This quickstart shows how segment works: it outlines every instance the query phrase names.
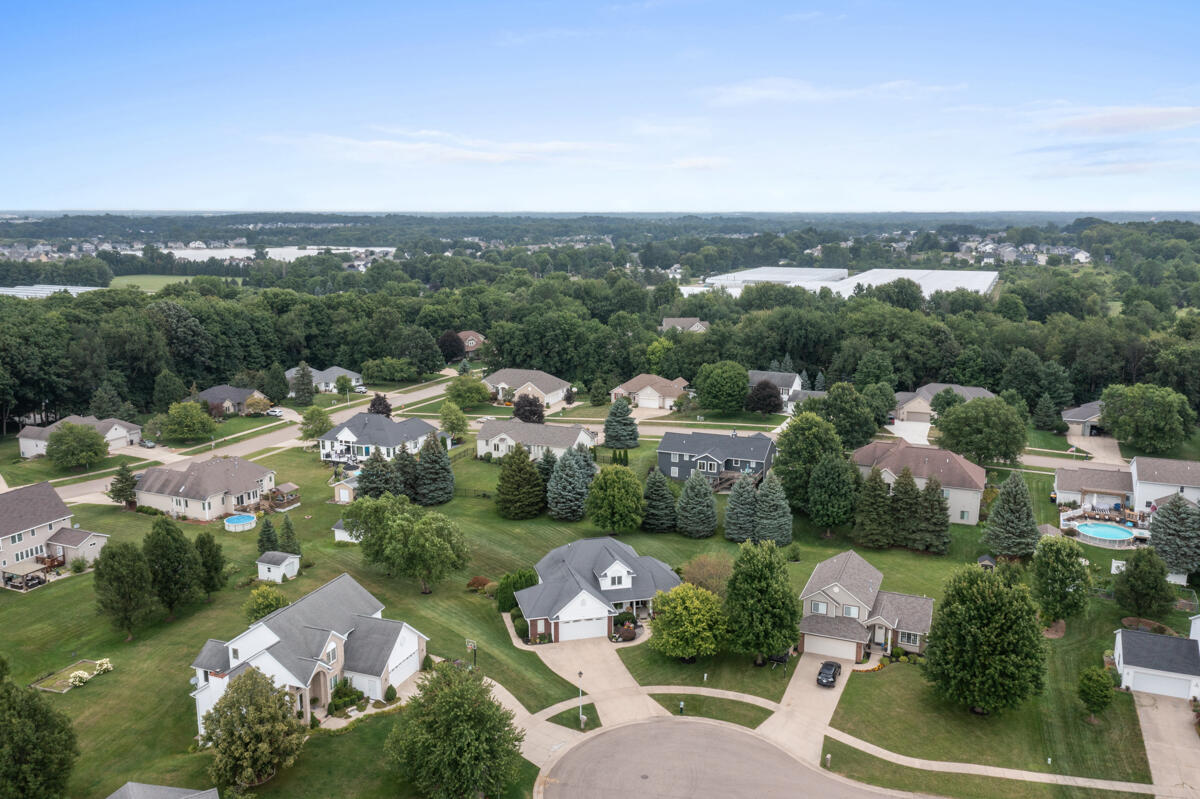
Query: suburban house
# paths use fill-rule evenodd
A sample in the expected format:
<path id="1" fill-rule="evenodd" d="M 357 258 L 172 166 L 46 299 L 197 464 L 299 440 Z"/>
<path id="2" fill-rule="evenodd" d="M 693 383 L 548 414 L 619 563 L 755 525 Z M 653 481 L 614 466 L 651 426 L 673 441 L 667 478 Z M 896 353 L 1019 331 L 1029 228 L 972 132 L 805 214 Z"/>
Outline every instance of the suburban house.
<path id="1" fill-rule="evenodd" d="M 565 400 L 566 391 L 571 387 L 568 382 L 540 370 L 505 368 L 497 371 L 483 378 L 482 382 L 499 397 L 510 391 L 513 398 L 523 395 L 531 395 L 540 399 L 546 407 Z"/>
<path id="2" fill-rule="evenodd" d="M 58 430 L 66 423 L 90 427 L 98 432 L 104 437 L 110 453 L 115 449 L 137 444 L 141 438 L 141 426 L 115 418 L 98 419 L 94 416 L 69 415 L 50 425 L 44 427 L 29 425 L 22 428 L 18 435 L 19 454 L 23 458 L 31 458 L 45 455 L 51 433 Z"/>
<path id="3" fill-rule="evenodd" d="M 286 579 L 292 579 L 296 577 L 299 571 L 300 563 L 300 556 L 292 553 L 277 551 L 268 551 L 261 554 L 256 562 L 259 581 L 282 583 Z"/>
<path id="4" fill-rule="evenodd" d="M 372 700 L 382 700 L 388 686 L 398 686 L 418 671 L 425 656 L 427 637 L 406 623 L 382 618 L 383 604 L 345 572 L 324 585 L 260 619 L 230 641 L 208 640 L 192 664 L 196 688 L 191 694 L 195 701 L 198 729 L 203 734 L 203 717 L 224 693 L 230 681 L 247 668 L 257 668 L 278 687 L 286 688 L 306 723 L 314 713 L 322 717 L 336 683 L 346 680 Z"/>
<path id="5" fill-rule="evenodd" d="M 965 401 L 981 398 L 991 398 L 995 396 L 992 392 L 984 388 L 943 383 L 929 383 L 919 388 L 914 392 L 896 392 L 895 421 L 922 422 L 932 422 L 933 414 L 929 404 L 935 395 L 948 388 L 952 390 Z"/>
<path id="6" fill-rule="evenodd" d="M 688 381 L 682 377 L 671 380 L 655 375 L 643 373 L 616 387 L 610 393 L 610 400 L 614 402 L 619 398 L 627 398 L 635 407 L 670 409 L 678 398 L 687 394 Z"/>
<path id="7" fill-rule="evenodd" d="M 801 594 L 800 651 L 849 660 L 860 660 L 867 649 L 886 653 L 897 647 L 910 652 L 922 653 L 931 624 L 934 600 L 927 597 L 881 591 L 882 573 L 852 550 L 847 550 L 816 565 Z"/>
<path id="8" fill-rule="evenodd" d="M 1130 471 L 1123 468 L 1078 467 L 1056 469 L 1054 483 L 1055 499 L 1058 504 L 1076 503 L 1081 506 L 1099 510 L 1107 510 L 1118 503 L 1123 507 L 1129 507 L 1132 501 L 1133 489 L 1133 477 Z"/>
<path id="9" fill-rule="evenodd" d="M 350 379 L 352 387 L 363 386 L 362 374 L 335 365 L 323 370 L 310 369 L 314 386 L 321 393 L 335 393 L 337 377 L 344 375 Z M 290 387 L 294 383 L 299 367 L 294 367 L 284 372 Z M 293 387 L 288 396 L 294 396 L 295 392 Z"/>
<path id="10" fill-rule="evenodd" d="M 609 636 L 612 632 L 612 618 L 624 610 L 645 617 L 652 611 L 652 599 L 658 591 L 668 592 L 682 582 L 672 569 L 660 560 L 647 556 L 639 556 L 632 547 L 611 537 L 578 540 L 552 550 L 536 564 L 539 584 L 515 592 L 515 598 L 529 626 L 530 641 L 545 635 L 552 642 Z"/>
<path id="11" fill-rule="evenodd" d="M 477 439 L 477 457 L 481 458 L 490 453 L 495 460 L 509 453 L 520 443 L 534 459 L 541 458 L 548 449 L 560 458 L 570 449 L 578 447 L 592 448 L 596 443 L 596 434 L 580 424 L 564 425 L 528 423 L 514 418 L 488 420 L 481 426 Z"/>
<path id="12" fill-rule="evenodd" d="M 216 405 L 221 407 L 224 415 L 244 415 L 246 411 L 246 403 L 252 396 L 266 401 L 265 395 L 255 389 L 249 388 L 240 388 L 223 384 L 208 388 L 198 393 L 198 400 L 204 402 L 209 406 Z"/>
<path id="13" fill-rule="evenodd" d="M 346 505 L 352 503 L 357 497 L 358 476 L 355 474 L 343 478 L 333 483 L 333 502 L 336 504 Z"/>
<path id="14" fill-rule="evenodd" d="M 657 463 L 659 471 L 672 478 L 687 479 L 693 470 L 699 470 L 713 480 L 745 473 L 764 473 L 771 467 L 776 451 L 775 442 L 764 434 L 740 435 L 735 431 L 728 433 L 683 433 L 671 431 L 664 434 L 657 449 Z"/>
<path id="15" fill-rule="evenodd" d="M 481 333 L 471 330 L 457 332 L 457 334 L 463 345 L 466 357 L 469 358 L 477 353 L 482 346 L 487 340 Z"/>
<path id="16" fill-rule="evenodd" d="M 1061 413 L 1062 420 L 1067 423 L 1069 432 L 1086 436 L 1099 435 L 1103 431 L 1099 426 L 1099 421 L 1102 411 L 1102 404 L 1099 400 L 1071 408 L 1064 409 Z"/>
<path id="17" fill-rule="evenodd" d="M 173 516 L 204 520 L 213 520 L 260 504 L 275 486 L 275 472 L 251 461 L 236 457 L 218 457 L 203 461 L 190 463 L 184 470 L 156 467 L 147 469 L 138 483 L 136 491 L 137 504 L 155 508 Z"/>
<path id="18" fill-rule="evenodd" d="M 217 787 L 203 790 L 196 790 L 131 782 L 127 782 L 120 788 L 105 799 L 220 799 Z"/>
<path id="19" fill-rule="evenodd" d="M 1136 456 L 1130 463 L 1133 486 L 1133 509 L 1154 511 L 1173 494 L 1179 494 L 1194 504 L 1200 503 L 1200 462 L 1194 461 Z"/>
<path id="20" fill-rule="evenodd" d="M 361 412 L 333 428 L 318 438 L 321 460 L 326 461 L 354 463 L 367 458 L 378 449 L 386 460 L 391 460 L 403 447 L 416 454 L 429 436 L 438 436 L 438 429 L 425 420 L 414 418 L 395 420 L 381 414 Z"/>
<path id="21" fill-rule="evenodd" d="M 880 468 L 884 481 L 891 487 L 905 467 L 909 469 L 917 486 L 923 489 L 930 478 L 935 478 L 942 484 L 942 495 L 947 499 L 949 519 L 952 523 L 974 525 L 978 523 L 983 491 L 986 485 L 986 471 L 957 453 L 931 446 L 911 444 L 901 439 L 889 441 L 873 441 L 854 451 L 851 458 L 865 478 L 876 465 Z"/>
<path id="22" fill-rule="evenodd" d="M 784 401 L 783 412 L 792 416 L 803 402 L 810 397 L 817 398 L 825 397 L 828 392 L 821 390 L 800 389 L 791 391 L 788 396 Z"/>
<path id="23" fill-rule="evenodd" d="M 1116 631 L 1113 655 L 1116 667 L 1121 677 L 1121 687 L 1131 690 L 1157 694 L 1183 699 L 1200 699 L 1200 614 L 1190 617 L 1190 634 L 1187 638 L 1151 633 L 1146 631 L 1123 629 Z"/>
<path id="24" fill-rule="evenodd" d="M 786 402 L 793 392 L 803 391 L 803 384 L 799 375 L 793 372 L 754 370 L 748 370 L 749 386 L 751 390 L 760 383 L 765 381 L 773 385 L 778 392 L 782 401 Z"/>
<path id="25" fill-rule="evenodd" d="M 0 576 L 4 587 L 22 590 L 37 584 L 37 575 L 80 558 L 92 564 L 108 541 L 109 535 L 79 529 L 72 524 L 73 514 L 47 481 L 17 488 L 0 494 Z"/>
<path id="26" fill-rule="evenodd" d="M 706 332 L 710 326 L 709 322 L 703 321 L 696 317 L 665 317 L 662 321 L 658 331 L 663 332 L 670 330 L 677 330 L 685 332 Z"/>

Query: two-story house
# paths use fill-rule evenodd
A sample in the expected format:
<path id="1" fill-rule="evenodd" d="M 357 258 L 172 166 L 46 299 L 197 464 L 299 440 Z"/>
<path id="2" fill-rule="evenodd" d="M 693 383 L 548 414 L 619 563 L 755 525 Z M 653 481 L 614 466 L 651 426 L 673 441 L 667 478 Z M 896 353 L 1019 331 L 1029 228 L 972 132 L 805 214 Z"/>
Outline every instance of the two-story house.
<path id="1" fill-rule="evenodd" d="M 173 516 L 205 520 L 217 519 L 254 505 L 267 498 L 275 487 L 275 472 L 251 461 L 236 457 L 224 457 L 218 456 L 202 462 L 192 462 L 183 470 L 160 467 L 146 469 L 136 488 L 136 504 L 155 508 Z"/>
<path id="2" fill-rule="evenodd" d="M 383 604 L 351 577 L 345 573 L 281 609 L 272 612 L 229 641 L 208 640 L 193 663 L 195 689 L 191 694 L 195 701 L 198 729 L 203 735 L 204 717 L 226 690 L 230 681 L 247 668 L 257 668 L 277 686 L 286 688 L 297 711 L 302 712 L 306 723 L 313 712 L 322 717 L 336 683 L 345 679 L 371 699 L 382 700 L 388 686 L 397 686 L 418 671 L 425 656 L 427 637 L 404 622 L 382 618 Z"/>
<path id="3" fill-rule="evenodd" d="M 463 345 L 465 357 L 469 358 L 477 354 L 487 340 L 482 334 L 472 330 L 467 330 L 456 333 Z"/>
<path id="4" fill-rule="evenodd" d="M 425 420 L 414 418 L 395 420 L 381 414 L 363 412 L 334 427 L 318 438 L 321 460 L 333 462 L 354 463 L 367 458 L 377 450 L 389 462 L 403 448 L 414 454 L 418 453 L 429 436 L 438 436 L 438 429 Z"/>
<path id="5" fill-rule="evenodd" d="M 786 402 L 792 393 L 803 390 L 803 385 L 799 374 L 792 372 L 757 370 L 748 370 L 748 383 L 751 390 L 761 382 L 765 381 L 773 385 L 779 393 L 782 401 Z"/>
<path id="6" fill-rule="evenodd" d="M 42 584 L 41 576 L 50 569 L 65 565 L 80 557 L 91 565 L 107 542 L 109 535 L 79 529 L 72 524 L 73 515 L 48 481 L 14 489 L 0 494 L 0 576 L 4 587 L 22 590 Z"/>
<path id="7" fill-rule="evenodd" d="M 735 430 L 727 433 L 690 433 L 666 432 L 657 449 L 658 468 L 664 475 L 681 480 L 687 479 L 694 470 L 699 470 L 715 482 L 722 475 L 745 473 L 755 474 L 769 470 L 776 452 L 775 442 L 764 434 L 739 435 Z"/>
<path id="8" fill-rule="evenodd" d="M 986 471 L 957 453 L 931 446 L 911 444 L 901 439 L 889 441 L 873 441 L 854 451 L 851 458 L 865 478 L 873 467 L 879 467 L 886 483 L 891 487 L 905 468 L 909 469 L 918 488 L 924 488 L 930 478 L 936 478 L 941 485 L 943 498 L 947 499 L 949 522 L 975 526 L 978 522 L 983 491 L 986 485 Z"/>
<path id="9" fill-rule="evenodd" d="M 922 652 L 931 625 L 934 600 L 927 597 L 881 591 L 882 573 L 850 549 L 816 565 L 801 594 L 800 651 L 848 660 L 858 661 L 869 648 L 886 653 L 897 647 L 910 652 Z"/>
<path id="10" fill-rule="evenodd" d="M 612 617 L 625 610 L 643 615 L 652 612 L 652 599 L 658 591 L 668 592 L 682 581 L 672 569 L 658 559 L 638 555 L 632 547 L 611 537 L 578 540 L 552 550 L 535 565 L 539 580 L 537 585 L 517 591 L 515 597 L 529 626 L 530 640 L 545 636 L 554 642 L 609 636 L 612 632 Z"/>
<path id="11" fill-rule="evenodd" d="M 1136 456 L 1130 464 L 1133 486 L 1134 509 L 1141 511 L 1152 511 L 1162 504 L 1173 494 L 1180 494 L 1185 499 L 1195 504 L 1200 504 L 1200 462 L 1194 461 Z"/>
<path id="12" fill-rule="evenodd" d="M 514 450 L 517 444 L 521 444 L 533 460 L 541 458 L 548 449 L 557 457 L 561 457 L 570 449 L 579 447 L 590 448 L 596 444 L 596 434 L 580 424 L 567 425 L 527 423 L 514 418 L 488 420 L 482 424 L 477 439 L 477 457 L 481 458 L 490 453 L 493 459 L 498 459 Z"/>

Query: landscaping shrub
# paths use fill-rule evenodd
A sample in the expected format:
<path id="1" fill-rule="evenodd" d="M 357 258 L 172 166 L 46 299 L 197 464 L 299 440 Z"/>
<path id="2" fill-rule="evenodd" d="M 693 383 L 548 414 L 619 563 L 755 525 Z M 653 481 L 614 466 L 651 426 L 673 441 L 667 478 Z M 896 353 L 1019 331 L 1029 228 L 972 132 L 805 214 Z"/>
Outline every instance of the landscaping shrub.
<path id="1" fill-rule="evenodd" d="M 507 612 L 516 606 L 515 591 L 538 584 L 537 572 L 532 568 L 525 568 L 504 575 L 500 580 L 496 595 L 499 611 Z"/>
<path id="2" fill-rule="evenodd" d="M 311 559 L 306 559 L 301 562 L 301 568 L 308 569 L 313 567 L 314 563 Z"/>
<path id="3" fill-rule="evenodd" d="M 486 452 L 481 459 L 488 463 L 491 463 L 493 459 L 493 456 L 491 452 Z"/>
<path id="4" fill-rule="evenodd" d="M 337 682 L 332 692 L 328 707 L 330 714 L 351 706 L 356 706 L 365 700 L 362 692 L 354 687 L 348 679 L 344 679 Z"/>
<path id="5" fill-rule="evenodd" d="M 517 636 L 522 640 L 527 640 L 529 633 L 529 624 L 524 618 L 520 617 L 513 618 L 513 625 Z"/>
<path id="6" fill-rule="evenodd" d="M 397 694 L 396 690 L 394 685 L 389 685 L 386 690 L 384 696 L 384 701 L 390 704 L 396 700 Z"/>
<path id="7" fill-rule="evenodd" d="M 490 581 L 487 577 L 479 576 L 474 576 L 468 581 L 467 586 L 468 590 L 478 593 L 480 591 L 490 583 Z"/>
<path id="8" fill-rule="evenodd" d="M 891 656 L 893 659 L 897 659 L 905 654 L 905 650 L 899 647 L 894 647 L 891 651 Z"/>
<path id="9" fill-rule="evenodd" d="M 432 657 L 428 654 L 426 654 L 422 662 L 421 666 L 421 670 L 427 672 L 432 670 L 433 666 L 433 662 Z"/>
<path id="10" fill-rule="evenodd" d="M 140 505 L 136 507 L 136 512 L 152 516 L 163 515 L 163 511 L 149 506 Z"/>
<path id="11" fill-rule="evenodd" d="M 309 722 L 310 729 L 317 729 L 319 726 L 319 721 L 316 715 L 312 715 L 310 718 L 310 724 Z"/>
<path id="12" fill-rule="evenodd" d="M 87 562 L 85 558 L 81 557 L 76 557 L 71 560 L 69 566 L 70 571 L 74 574 L 79 574 L 86 570 L 87 566 Z"/>
<path id="13" fill-rule="evenodd" d="M 784 548 L 784 557 L 789 562 L 800 562 L 803 553 L 803 549 L 799 543 L 793 543 Z"/>
<path id="14" fill-rule="evenodd" d="M 628 622 L 633 622 L 635 619 L 635 614 L 629 611 L 625 611 L 618 614 L 614 617 L 613 624 L 614 627 L 618 627 Z"/>
<path id="15" fill-rule="evenodd" d="M 518 607 L 511 608 L 510 612 L 510 616 L 514 622 L 518 619 L 523 619 L 523 611 Z"/>
<path id="16" fill-rule="evenodd" d="M 494 598 L 499 588 L 499 583 L 495 582 L 489 582 L 483 589 L 482 593 L 489 597 Z"/>

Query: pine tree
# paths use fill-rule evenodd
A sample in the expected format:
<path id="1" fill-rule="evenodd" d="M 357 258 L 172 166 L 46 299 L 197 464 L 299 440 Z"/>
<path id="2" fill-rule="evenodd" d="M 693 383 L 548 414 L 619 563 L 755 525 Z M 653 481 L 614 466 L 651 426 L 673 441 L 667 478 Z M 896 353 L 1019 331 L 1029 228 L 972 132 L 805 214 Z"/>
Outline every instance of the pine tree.
<path id="1" fill-rule="evenodd" d="M 497 510 L 503 518 L 518 520 L 533 518 L 540 514 L 543 508 L 543 489 L 540 475 L 524 447 L 518 444 L 513 450 L 502 458 L 500 473 L 497 486 L 496 499 Z"/>
<path id="2" fill-rule="evenodd" d="M 275 404 L 280 404 L 285 401 L 290 390 L 285 371 L 281 364 L 276 360 L 267 370 L 264 377 L 264 394 Z"/>
<path id="3" fill-rule="evenodd" d="M 643 495 L 645 509 L 642 526 L 646 531 L 656 533 L 673 532 L 676 528 L 676 517 L 675 498 L 670 489 L 667 477 L 655 468 L 652 468 L 646 478 Z"/>
<path id="4" fill-rule="evenodd" d="M 453 470 L 447 452 L 436 435 L 430 435 L 421 447 L 414 480 L 411 484 L 414 502 L 424 506 L 440 505 L 450 501 L 453 497 L 455 482 Z"/>
<path id="5" fill-rule="evenodd" d="M 888 548 L 894 544 L 891 510 L 890 488 L 884 479 L 881 470 L 876 465 L 871 470 L 859 494 L 855 517 L 854 539 L 861 546 L 879 549 Z"/>
<path id="6" fill-rule="evenodd" d="M 1012 557 L 1026 557 L 1033 553 L 1040 535 L 1038 531 L 1028 487 L 1020 473 L 1013 471 L 1001 486 L 997 497 L 992 506 L 983 538 L 984 544 L 997 554 Z"/>
<path id="7" fill-rule="evenodd" d="M 716 530 L 718 523 L 715 501 L 711 486 L 705 476 L 698 470 L 693 470 L 684 484 L 683 490 L 676 506 L 676 525 L 679 532 L 688 537 L 695 538 L 704 538 L 712 536 Z"/>
<path id="8" fill-rule="evenodd" d="M 780 364 L 780 371 L 787 373 L 788 372 L 794 372 L 794 365 L 790 353 L 786 353 Z M 806 380 L 808 376 L 804 375 L 803 378 Z"/>
<path id="9" fill-rule="evenodd" d="M 105 382 L 94 392 L 89 405 L 89 413 L 97 418 L 102 419 L 119 417 L 122 411 L 123 403 L 117 392 L 109 383 Z"/>
<path id="10" fill-rule="evenodd" d="M 163 369 L 156 377 L 153 391 L 152 400 L 153 409 L 158 412 L 165 413 L 173 403 L 179 402 L 187 396 L 188 392 L 181 379 L 169 370 Z"/>
<path id="11" fill-rule="evenodd" d="M 782 485 L 773 472 L 769 472 L 759 488 L 756 499 L 756 523 L 758 539 L 772 541 L 780 547 L 790 544 L 792 540 L 793 516 Z"/>
<path id="12" fill-rule="evenodd" d="M 257 540 L 257 546 L 260 555 L 269 551 L 279 551 L 279 539 L 273 524 L 269 517 L 264 516 L 260 528 Z"/>
<path id="13" fill-rule="evenodd" d="M 377 498 L 393 489 L 392 470 L 387 460 L 383 457 L 381 448 L 376 447 L 362 465 L 358 475 L 358 481 L 357 494 L 364 496 Z"/>
<path id="14" fill-rule="evenodd" d="M 951 541 L 950 533 L 949 502 L 943 494 L 942 486 L 936 477 L 929 477 L 920 494 L 918 524 L 920 531 L 918 538 L 923 549 L 941 555 L 948 551 Z"/>
<path id="15" fill-rule="evenodd" d="M 556 463 L 546 488 L 546 501 L 551 518 L 562 521 L 579 521 L 584 517 L 586 500 L 594 472 L 593 465 L 587 455 L 576 449 L 567 450 Z"/>
<path id="16" fill-rule="evenodd" d="M 904 467 L 893 484 L 890 503 L 892 520 L 894 528 L 892 544 L 915 550 L 922 549 L 920 518 L 920 493 L 910 469 Z"/>
<path id="17" fill-rule="evenodd" d="M 553 475 L 554 470 L 557 464 L 558 458 L 550 448 L 546 448 L 542 456 L 538 461 L 536 465 L 539 473 L 542 478 L 544 487 L 548 492 L 549 483 Z"/>
<path id="18" fill-rule="evenodd" d="M 197 594 L 201 586 L 202 568 L 199 556 L 192 541 L 188 540 L 176 524 L 164 515 L 155 518 L 150 532 L 144 537 L 142 548 L 151 573 L 151 586 L 159 601 L 168 612 L 167 621 L 173 620 L 176 608 Z"/>
<path id="19" fill-rule="evenodd" d="M 313 404 L 314 390 L 313 379 L 311 370 L 306 362 L 301 361 L 297 368 L 297 372 L 291 383 L 291 387 L 296 405 L 300 407 L 306 407 Z"/>
<path id="20" fill-rule="evenodd" d="M 294 554 L 298 556 L 302 554 L 301 550 L 301 546 L 298 540 L 292 523 L 289 516 L 285 514 L 279 530 L 279 551 Z"/>
<path id="21" fill-rule="evenodd" d="M 405 444 L 396 449 L 395 455 L 390 463 L 391 476 L 390 487 L 393 494 L 406 496 L 411 499 L 414 497 L 418 466 L 418 461 L 409 450 Z"/>
<path id="22" fill-rule="evenodd" d="M 1151 516 L 1150 529 L 1150 538 L 1155 551 L 1166 564 L 1170 572 L 1189 574 L 1200 570 L 1200 520 L 1196 511 L 1190 509 L 1181 494 L 1174 494 Z"/>
<path id="23" fill-rule="evenodd" d="M 809 386 L 811 385 L 810 379 L 808 375 L 806 370 L 802 370 L 799 375 L 800 385 L 801 390 L 809 390 Z"/>
<path id="24" fill-rule="evenodd" d="M 632 417 L 629 403 L 626 398 L 622 397 L 613 402 L 604 425 L 604 446 L 619 451 L 638 447 L 638 428 L 636 422 Z"/>
<path id="25" fill-rule="evenodd" d="M 772 359 L 770 362 L 768 367 L 769 371 L 780 371 L 780 361 L 777 359 Z"/>
<path id="26" fill-rule="evenodd" d="M 114 476 L 107 495 L 112 501 L 122 504 L 128 509 L 133 509 L 136 505 L 136 495 L 137 481 L 129 467 L 126 463 L 122 463 Z"/>
<path id="27" fill-rule="evenodd" d="M 814 390 L 819 391 L 824 391 L 826 388 L 826 379 L 823 371 L 819 371 L 814 383 Z"/>
<path id="28" fill-rule="evenodd" d="M 757 494 L 754 477 L 744 473 L 735 483 L 730 492 L 726 507 L 724 529 L 726 539 L 738 543 L 748 540 L 759 540 L 756 531 L 756 502 Z"/>
<path id="29" fill-rule="evenodd" d="M 1052 430 L 1055 426 L 1058 419 L 1058 414 L 1052 399 L 1047 393 L 1043 393 L 1038 399 L 1035 408 L 1032 419 L 1033 424 L 1037 429 L 1044 430 Z"/>

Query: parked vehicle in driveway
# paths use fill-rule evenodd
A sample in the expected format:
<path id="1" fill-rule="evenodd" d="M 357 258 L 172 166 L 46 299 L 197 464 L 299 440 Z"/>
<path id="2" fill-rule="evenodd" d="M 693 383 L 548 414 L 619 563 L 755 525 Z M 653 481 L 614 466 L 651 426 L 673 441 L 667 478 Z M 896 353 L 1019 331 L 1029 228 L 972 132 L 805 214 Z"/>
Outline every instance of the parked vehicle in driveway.
<path id="1" fill-rule="evenodd" d="M 139 442 L 139 446 L 146 448 L 155 448 L 157 444 L 153 441 L 148 439 L 142 438 Z"/>
<path id="2" fill-rule="evenodd" d="M 841 674 L 841 665 L 834 661 L 825 661 L 821 665 L 817 675 L 816 681 L 819 686 L 832 687 L 836 684 L 837 677 Z"/>
<path id="3" fill-rule="evenodd" d="M 281 417 L 284 415 L 282 409 L 278 408 L 271 408 L 265 412 L 266 414 L 274 417 Z"/>
<path id="4" fill-rule="evenodd" d="M 354 387 L 354 393 L 359 394 L 364 394 L 368 393 L 368 389 L 362 385 Z"/>

